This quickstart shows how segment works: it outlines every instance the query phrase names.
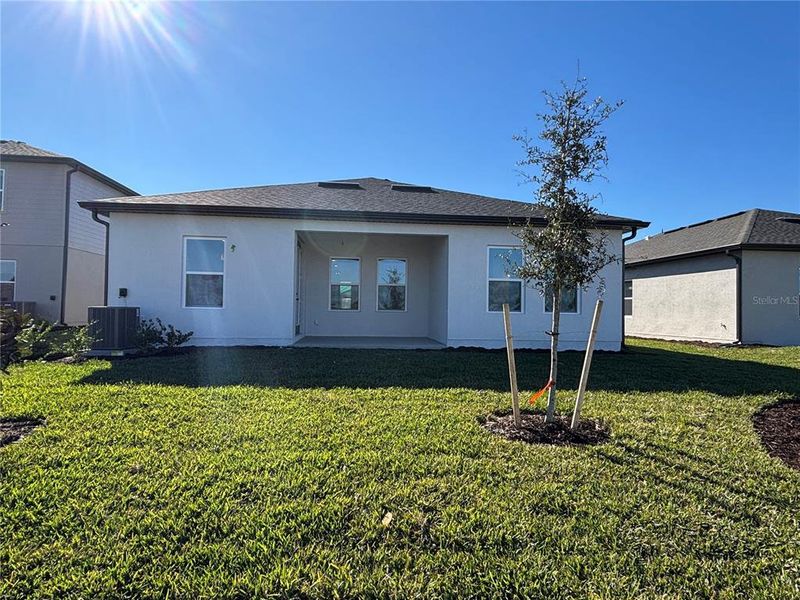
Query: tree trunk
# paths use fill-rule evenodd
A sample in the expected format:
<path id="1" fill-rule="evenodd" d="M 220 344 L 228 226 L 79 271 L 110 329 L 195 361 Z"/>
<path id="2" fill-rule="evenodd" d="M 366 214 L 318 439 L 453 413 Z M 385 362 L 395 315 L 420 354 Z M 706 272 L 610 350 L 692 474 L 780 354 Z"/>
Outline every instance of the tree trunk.
<path id="1" fill-rule="evenodd" d="M 556 408 L 557 375 L 558 367 L 558 348 L 560 315 L 561 293 L 561 286 L 554 286 L 553 291 L 551 338 L 550 371 L 550 381 L 552 385 L 549 390 L 547 411 L 545 421 L 548 423 L 553 422 Z"/>

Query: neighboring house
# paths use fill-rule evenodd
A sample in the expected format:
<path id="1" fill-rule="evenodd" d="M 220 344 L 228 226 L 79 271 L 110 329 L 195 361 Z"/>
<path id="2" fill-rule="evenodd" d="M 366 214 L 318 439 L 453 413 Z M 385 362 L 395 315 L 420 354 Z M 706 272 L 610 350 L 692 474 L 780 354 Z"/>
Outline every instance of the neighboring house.
<path id="1" fill-rule="evenodd" d="M 800 346 L 800 214 L 760 209 L 753 209 L 655 235 L 627 246 L 625 257 L 625 330 L 627 335 L 680 340 Z"/>
<path id="2" fill-rule="evenodd" d="M 509 274 L 509 261 L 521 260 L 513 226 L 529 220 L 542 224 L 541 212 L 531 204 L 369 178 L 342 181 L 229 189 L 80 202 L 83 207 L 110 218 L 109 305 L 141 307 L 143 317 L 159 317 L 181 329 L 194 331 L 193 343 L 201 345 L 347 345 L 405 347 L 473 346 L 501 347 L 504 343 L 501 309 L 503 301 L 512 305 L 515 344 L 520 347 L 547 348 L 551 314 L 542 296 Z M 608 308 L 601 323 L 597 346 L 603 350 L 619 350 L 622 339 L 622 266 L 621 260 L 604 268 Z M 561 348 L 584 348 L 597 290 L 565 293 Z M 647 225 L 640 221 L 603 215 L 599 221 L 612 252 L 621 257 L 623 234 Z"/>
<path id="3" fill-rule="evenodd" d="M 123 195 L 135 195 L 134 191 L 74 159 L 16 141 L 1 140 L 0 145 L 0 261 L 0 299 L 3 303 L 27 303 L 26 310 L 32 306 L 34 314 L 50 321 L 77 324 L 86 323 L 88 306 L 104 304 L 105 227 L 92 220 L 91 214 L 79 208 L 77 202 L 81 200 Z"/>

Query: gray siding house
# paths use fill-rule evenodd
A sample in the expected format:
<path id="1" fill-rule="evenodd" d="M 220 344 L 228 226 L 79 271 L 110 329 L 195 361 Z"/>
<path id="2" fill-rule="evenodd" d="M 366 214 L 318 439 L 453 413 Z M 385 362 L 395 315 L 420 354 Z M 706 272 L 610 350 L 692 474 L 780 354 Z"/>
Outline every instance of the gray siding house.
<path id="1" fill-rule="evenodd" d="M 774 345 L 800 345 L 800 214 L 760 209 L 753 209 L 651 236 L 626 247 L 624 317 L 626 334 L 641 337 L 727 343 L 750 343 Z"/>
<path id="2" fill-rule="evenodd" d="M 86 322 L 88 306 L 104 304 L 106 237 L 105 227 L 92 219 L 91 213 L 78 207 L 78 201 L 137 194 L 133 190 L 74 159 L 16 141 L 1 140 L 0 146 L 0 299 L 4 303 L 32 303 L 33 313 L 47 320 L 69 324 L 82 324 Z"/>

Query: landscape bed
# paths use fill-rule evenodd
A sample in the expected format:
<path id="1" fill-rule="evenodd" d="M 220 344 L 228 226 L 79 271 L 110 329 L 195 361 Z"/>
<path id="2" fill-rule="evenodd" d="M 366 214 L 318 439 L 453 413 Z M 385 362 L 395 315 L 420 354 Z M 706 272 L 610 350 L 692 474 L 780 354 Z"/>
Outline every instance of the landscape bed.
<path id="1" fill-rule="evenodd" d="M 80 364 L 28 363 L 3 376 L 0 418 L 46 419 L 46 423 L 0 451 L 0 598 L 59 597 L 345 597 L 705 597 L 790 598 L 800 596 L 800 473 L 768 455 L 752 425 L 761 407 L 800 397 L 800 350 L 796 348 L 710 348 L 635 339 L 624 354 L 597 353 L 582 414 L 607 426 L 611 436 L 602 444 L 578 447 L 528 444 L 491 435 L 479 421 L 510 406 L 504 354 L 495 352 L 403 351 L 300 349 L 199 349 L 179 355 L 116 361 L 92 360 Z M 521 352 L 517 358 L 521 389 L 539 389 L 547 377 L 547 354 Z M 570 412 L 583 354 L 562 355 L 558 411 Z"/>

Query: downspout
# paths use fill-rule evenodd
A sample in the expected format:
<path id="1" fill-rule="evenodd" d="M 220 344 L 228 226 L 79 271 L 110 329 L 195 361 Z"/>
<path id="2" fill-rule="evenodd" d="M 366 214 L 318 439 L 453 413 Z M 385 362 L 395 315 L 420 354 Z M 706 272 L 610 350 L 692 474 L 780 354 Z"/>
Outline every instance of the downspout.
<path id="1" fill-rule="evenodd" d="M 736 261 L 736 291 L 735 295 L 736 305 L 736 337 L 735 344 L 742 344 L 742 258 L 740 255 L 734 254 L 730 249 L 725 251 L 725 254 Z"/>
<path id="2" fill-rule="evenodd" d="M 104 226 L 105 230 L 105 245 L 104 268 L 104 276 L 103 305 L 108 307 L 108 284 L 109 262 L 109 247 L 110 227 L 110 223 L 99 218 L 96 209 L 93 209 L 91 215 L 94 221 Z"/>
<path id="3" fill-rule="evenodd" d="M 625 283 L 625 243 L 635 238 L 639 229 L 633 226 L 628 237 L 622 237 L 622 268 L 621 295 L 622 299 L 621 308 L 621 345 L 620 349 L 621 351 L 625 349 Z"/>
<path id="4" fill-rule="evenodd" d="M 69 237 L 70 212 L 71 192 L 71 183 L 72 175 L 81 169 L 77 165 L 66 173 L 65 205 L 64 220 L 64 240 L 62 262 L 62 273 L 59 324 L 65 324 L 66 295 L 67 285 L 68 261 Z"/>

